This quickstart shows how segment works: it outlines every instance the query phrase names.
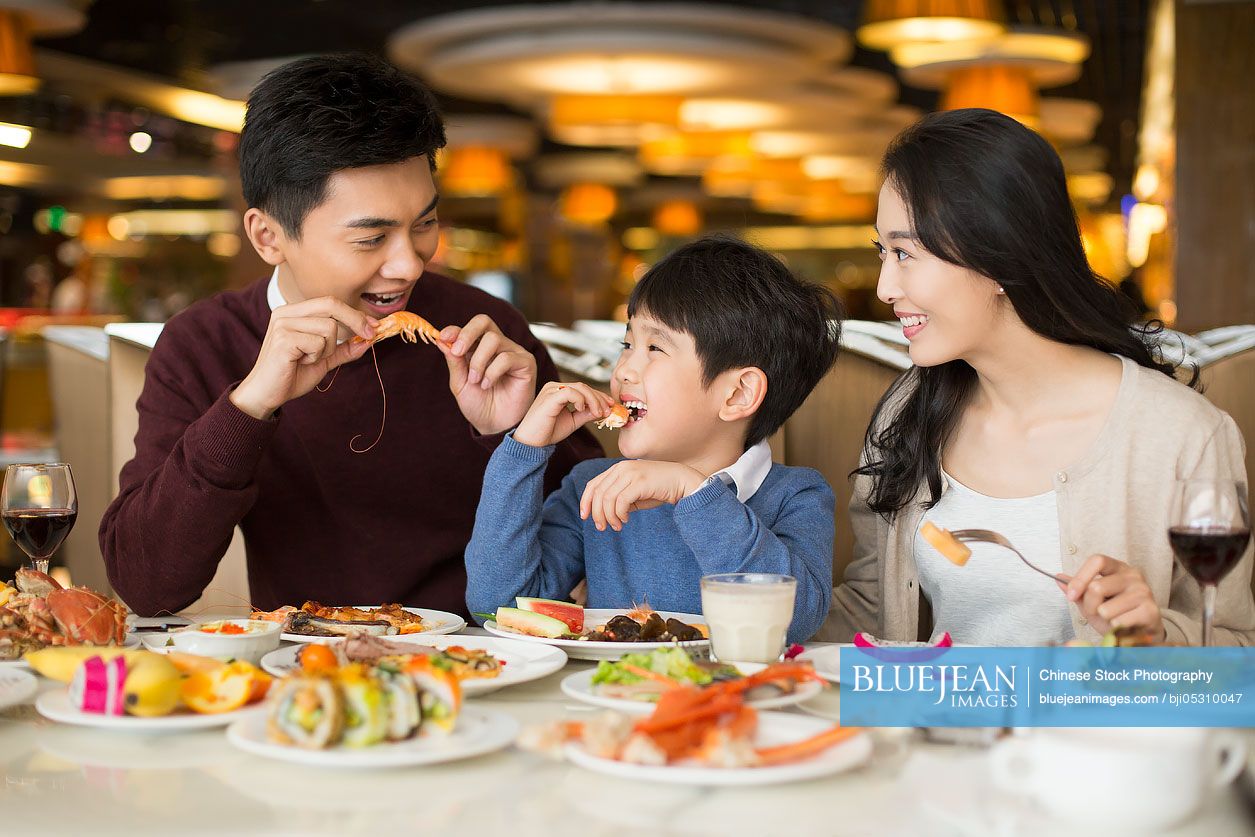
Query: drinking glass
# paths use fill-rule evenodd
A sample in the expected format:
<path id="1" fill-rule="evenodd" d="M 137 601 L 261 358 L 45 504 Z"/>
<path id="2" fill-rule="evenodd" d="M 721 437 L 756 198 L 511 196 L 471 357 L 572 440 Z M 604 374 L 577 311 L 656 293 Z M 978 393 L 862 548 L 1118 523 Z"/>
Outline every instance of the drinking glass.
<path id="1" fill-rule="evenodd" d="M 1212 645 L 1212 629 L 1217 585 L 1239 562 L 1251 537 L 1246 483 L 1229 480 L 1188 479 L 1177 481 L 1170 517 L 1168 535 L 1173 552 L 1186 570 L 1203 588 L 1203 647 Z"/>
<path id="2" fill-rule="evenodd" d="M 703 614 L 709 628 L 713 656 L 720 661 L 771 663 L 778 661 L 785 649 L 787 631 L 792 620 L 797 582 L 792 576 L 760 573 L 735 573 L 704 576 L 700 582 Z"/>
<path id="3" fill-rule="evenodd" d="M 13 464 L 7 467 L 3 487 L 0 491 L 0 514 L 11 537 L 29 558 L 31 568 L 43 573 L 48 573 L 49 560 L 63 542 L 75 523 L 78 507 L 76 493 L 70 466 L 63 463 Z"/>

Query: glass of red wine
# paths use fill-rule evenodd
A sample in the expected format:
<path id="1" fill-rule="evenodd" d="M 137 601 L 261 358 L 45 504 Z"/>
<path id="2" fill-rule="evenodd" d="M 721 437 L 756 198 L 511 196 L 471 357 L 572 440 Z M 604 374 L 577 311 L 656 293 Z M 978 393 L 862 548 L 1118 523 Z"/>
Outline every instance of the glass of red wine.
<path id="1" fill-rule="evenodd" d="M 0 511 L 6 528 L 15 542 L 31 560 L 31 568 L 44 573 L 48 572 L 49 561 L 71 530 L 77 517 L 78 506 L 75 488 L 70 466 L 63 463 L 13 464 L 7 467 L 3 488 L 0 492 Z"/>
<path id="2" fill-rule="evenodd" d="M 1212 629 L 1217 585 L 1239 562 L 1245 551 L 1251 535 L 1246 483 L 1230 480 L 1189 479 L 1177 481 L 1168 534 L 1170 544 L 1177 558 L 1190 575 L 1201 585 L 1203 594 L 1203 646 L 1212 646 Z"/>

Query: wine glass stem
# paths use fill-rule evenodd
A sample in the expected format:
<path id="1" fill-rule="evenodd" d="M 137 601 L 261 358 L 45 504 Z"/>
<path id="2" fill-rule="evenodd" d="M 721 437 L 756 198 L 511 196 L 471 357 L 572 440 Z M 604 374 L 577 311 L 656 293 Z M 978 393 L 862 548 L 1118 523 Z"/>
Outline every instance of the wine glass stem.
<path id="1" fill-rule="evenodd" d="M 1212 647 L 1212 627 L 1213 623 L 1217 588 L 1216 584 L 1208 584 L 1203 586 L 1203 630 L 1202 643 L 1203 647 Z"/>

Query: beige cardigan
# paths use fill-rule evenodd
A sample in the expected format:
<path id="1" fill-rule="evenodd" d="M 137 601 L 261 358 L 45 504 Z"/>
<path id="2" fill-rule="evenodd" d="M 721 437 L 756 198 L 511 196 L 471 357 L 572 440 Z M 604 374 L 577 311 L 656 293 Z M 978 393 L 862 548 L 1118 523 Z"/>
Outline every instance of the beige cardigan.
<path id="1" fill-rule="evenodd" d="M 1167 518 L 1177 477 L 1219 477 L 1246 482 L 1243 439 L 1233 420 L 1198 393 L 1163 374 L 1123 358 L 1123 374 L 1114 407 L 1093 446 L 1079 462 L 1055 475 L 1052 481 L 1058 498 L 1059 536 L 1063 571 L 1073 575 L 1090 555 L 1101 552 L 1141 569 L 1162 612 L 1169 644 L 1200 644 L 1202 599 L 1199 586 L 1175 561 L 1167 540 Z M 849 517 L 855 538 L 855 555 L 833 597 L 830 615 L 815 639 L 848 642 L 859 629 L 892 640 L 916 640 L 920 627 L 920 591 L 912 545 L 924 511 L 918 499 L 929 497 L 925 483 L 915 501 L 888 521 L 867 507 L 872 478 L 860 475 L 855 482 Z M 1218 587 L 1214 639 L 1217 644 L 1255 644 L 1255 602 L 1251 591 L 1252 546 Z M 1073 604 L 1069 605 L 1077 638 L 1095 640 L 1099 636 Z"/>

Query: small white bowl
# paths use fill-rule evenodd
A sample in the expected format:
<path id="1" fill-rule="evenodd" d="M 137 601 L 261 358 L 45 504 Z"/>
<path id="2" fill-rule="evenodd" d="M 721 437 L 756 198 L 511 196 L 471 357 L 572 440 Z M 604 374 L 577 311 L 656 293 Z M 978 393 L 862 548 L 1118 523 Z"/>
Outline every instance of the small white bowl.
<path id="1" fill-rule="evenodd" d="M 169 641 L 177 651 L 225 660 L 244 660 L 256 665 L 264 655 L 278 648 L 280 644 L 281 627 L 280 623 L 242 618 L 218 620 L 193 625 L 167 634 Z M 245 628 L 247 632 L 226 634 L 212 632 L 204 629 L 228 624 Z"/>

